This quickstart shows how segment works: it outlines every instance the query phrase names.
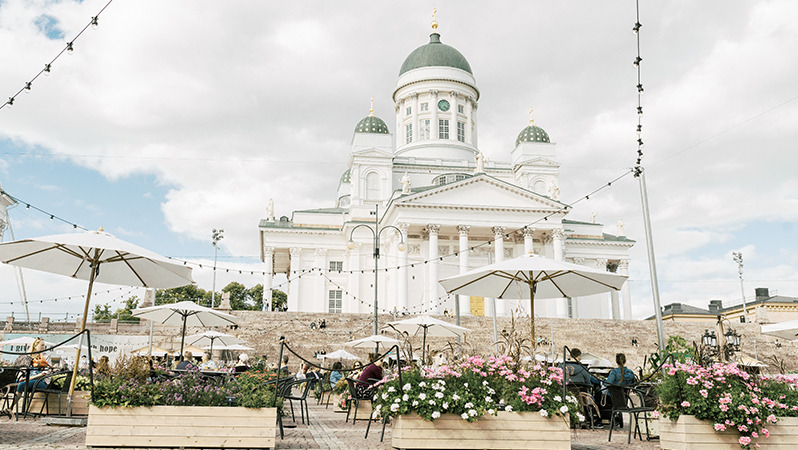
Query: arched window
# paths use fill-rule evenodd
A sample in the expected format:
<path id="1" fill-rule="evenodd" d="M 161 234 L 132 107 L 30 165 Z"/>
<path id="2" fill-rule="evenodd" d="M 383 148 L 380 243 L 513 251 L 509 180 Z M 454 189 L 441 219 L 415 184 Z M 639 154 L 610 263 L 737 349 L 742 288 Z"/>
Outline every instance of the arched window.
<path id="1" fill-rule="evenodd" d="M 368 200 L 380 200 L 381 186 L 379 174 L 375 172 L 372 172 L 366 175 L 366 194 L 365 198 Z"/>
<path id="2" fill-rule="evenodd" d="M 545 195 L 547 195 L 547 186 L 545 181 L 541 180 L 538 180 L 534 182 L 533 191 L 538 194 Z"/>
<path id="3" fill-rule="evenodd" d="M 451 174 L 444 174 L 437 177 L 433 180 L 433 185 L 439 186 L 469 178 L 470 175 L 466 174 L 458 173 Z"/>

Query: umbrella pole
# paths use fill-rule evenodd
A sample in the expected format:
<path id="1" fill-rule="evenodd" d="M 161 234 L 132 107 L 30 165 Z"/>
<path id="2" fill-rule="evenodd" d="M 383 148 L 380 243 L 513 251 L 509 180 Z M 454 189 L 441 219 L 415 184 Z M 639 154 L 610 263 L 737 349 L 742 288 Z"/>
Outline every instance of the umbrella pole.
<path id="1" fill-rule="evenodd" d="M 533 356 L 536 350 L 535 325 L 534 313 L 535 313 L 534 303 L 535 287 L 535 283 L 534 281 L 529 284 L 530 294 L 530 319 L 531 327 L 532 349 Z"/>
<path id="2" fill-rule="evenodd" d="M 422 362 L 422 368 L 426 363 L 425 357 L 426 343 L 427 328 L 425 325 L 423 328 L 423 332 L 422 351 L 422 359 L 421 364 Z"/>
<path id="3" fill-rule="evenodd" d="M 187 315 L 183 315 L 183 325 L 181 339 L 181 344 L 179 357 L 179 361 L 183 361 L 183 352 L 184 344 L 186 329 Z"/>
<path id="4" fill-rule="evenodd" d="M 71 417 L 72 413 L 73 396 L 75 387 L 81 353 L 81 349 L 83 342 L 84 335 L 82 333 L 81 335 L 76 353 L 75 360 L 67 398 L 67 417 Z M 91 270 L 86 298 L 84 306 L 81 328 L 80 332 L 85 331 L 86 327 L 88 311 L 94 282 L 96 273 L 99 267 L 99 263 L 92 263 Z M 87 364 L 91 364 L 90 360 Z"/>

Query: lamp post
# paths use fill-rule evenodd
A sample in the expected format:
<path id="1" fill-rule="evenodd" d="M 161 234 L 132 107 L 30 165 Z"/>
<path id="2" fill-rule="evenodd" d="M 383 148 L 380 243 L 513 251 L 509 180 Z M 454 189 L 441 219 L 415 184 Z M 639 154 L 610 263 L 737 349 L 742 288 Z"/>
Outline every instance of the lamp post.
<path id="1" fill-rule="evenodd" d="M 212 243 L 214 247 L 214 256 L 213 277 L 212 296 L 211 307 L 214 307 L 215 301 L 216 270 L 217 259 L 218 243 L 223 237 L 224 230 L 222 229 L 217 230 L 213 228 L 212 233 Z"/>
<path id="2" fill-rule="evenodd" d="M 740 280 L 742 298 L 743 302 L 743 314 L 744 322 L 748 322 L 747 314 L 747 310 L 743 280 L 743 256 L 741 252 L 732 252 L 733 260 L 737 263 L 738 267 L 738 272 Z"/>
<path id="3" fill-rule="evenodd" d="M 381 228 L 379 224 L 378 205 L 375 205 L 375 222 L 373 227 L 366 224 L 360 224 L 354 227 L 350 232 L 349 239 L 346 246 L 351 250 L 355 248 L 355 244 L 352 238 L 355 230 L 361 227 L 364 227 L 372 232 L 374 239 L 373 245 L 374 247 L 373 255 L 374 261 L 374 298 L 373 311 L 374 315 L 373 334 L 376 335 L 379 333 L 378 324 L 378 265 L 380 254 L 380 233 L 387 229 L 394 229 L 400 234 L 400 242 L 398 246 L 398 251 L 405 251 L 406 247 L 403 234 L 400 229 L 392 225 L 387 225 Z M 378 353 L 378 343 L 375 348 Z"/>

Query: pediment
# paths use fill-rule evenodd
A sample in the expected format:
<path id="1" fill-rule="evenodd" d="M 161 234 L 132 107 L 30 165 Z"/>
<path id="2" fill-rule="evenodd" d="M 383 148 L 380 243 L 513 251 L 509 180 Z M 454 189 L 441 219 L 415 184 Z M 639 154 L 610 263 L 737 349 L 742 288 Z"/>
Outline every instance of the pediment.
<path id="1" fill-rule="evenodd" d="M 530 166 L 530 165 L 534 166 L 555 167 L 560 167 L 560 163 L 554 160 L 548 158 L 542 157 L 535 157 L 537 158 L 532 158 L 516 164 L 515 167 L 522 166 Z"/>
<path id="2" fill-rule="evenodd" d="M 541 210 L 561 210 L 565 208 L 570 209 L 568 205 L 496 178 L 486 175 L 478 175 L 470 178 L 401 197 L 393 202 L 397 205 L 448 208 L 490 210 L 522 210 L 526 211 Z"/>
<path id="3" fill-rule="evenodd" d="M 352 159 L 359 158 L 392 158 L 393 156 L 392 152 L 373 147 L 354 151 L 350 154 Z"/>

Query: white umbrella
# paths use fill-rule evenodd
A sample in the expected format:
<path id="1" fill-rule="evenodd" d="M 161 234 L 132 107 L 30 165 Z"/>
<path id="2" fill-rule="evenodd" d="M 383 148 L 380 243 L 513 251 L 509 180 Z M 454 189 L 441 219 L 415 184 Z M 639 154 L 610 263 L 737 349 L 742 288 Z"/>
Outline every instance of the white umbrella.
<path id="1" fill-rule="evenodd" d="M 167 350 L 157 346 L 152 346 L 152 350 L 150 354 L 150 346 L 146 346 L 132 351 L 131 350 L 131 354 L 144 355 L 151 354 L 152 356 L 161 357 L 165 356 L 168 352 Z"/>
<path id="2" fill-rule="evenodd" d="M 781 322 L 772 324 L 762 325 L 761 329 L 761 333 L 781 338 L 787 340 L 794 340 L 798 339 L 798 320 L 793 320 L 791 321 Z"/>
<path id="3" fill-rule="evenodd" d="M 80 332 L 85 330 L 92 290 L 94 282 L 122 285 L 158 288 L 173 288 L 193 283 L 190 267 L 175 263 L 155 253 L 105 233 L 102 228 L 98 231 L 55 235 L 0 243 L 0 261 L 7 264 L 88 280 L 88 286 Z M 68 395 L 68 405 L 67 414 L 71 415 L 72 396 L 77 375 L 76 363 Z M 77 350 L 76 359 L 80 359 L 80 349 Z M 80 344 L 84 340 L 81 335 Z"/>
<path id="4" fill-rule="evenodd" d="M 242 341 L 236 337 L 231 335 L 212 330 L 208 330 L 208 331 L 190 336 L 187 336 L 186 339 L 190 345 L 206 348 L 209 346 L 211 352 L 213 350 L 214 342 L 217 341 L 224 346 L 243 343 Z"/>
<path id="5" fill-rule="evenodd" d="M 164 304 L 150 307 L 133 309 L 132 314 L 133 316 L 168 325 L 182 325 L 180 353 L 182 359 L 182 357 L 185 340 L 185 332 L 187 326 L 198 326 L 206 328 L 217 326 L 225 326 L 233 324 L 238 320 L 235 316 L 202 306 L 190 301 L 183 301 L 172 304 Z"/>
<path id="6" fill-rule="evenodd" d="M 531 338 L 535 343 L 534 310 L 534 298 L 556 298 L 585 296 L 620 289 L 628 277 L 579 265 L 551 259 L 536 255 L 529 254 L 520 257 L 500 262 L 440 280 L 440 283 L 448 293 L 453 294 L 512 299 L 530 299 Z"/>
<path id="7" fill-rule="evenodd" d="M 342 345 L 347 347 L 358 348 L 372 348 L 376 345 L 380 344 L 387 345 L 393 345 L 401 343 L 399 340 L 384 336 L 380 335 L 373 335 L 367 337 L 347 342 Z"/>
<path id="8" fill-rule="evenodd" d="M 217 345 L 215 348 L 218 350 L 239 351 L 250 351 L 255 349 L 241 344 L 231 344 L 229 345 Z M 214 347 L 210 346 L 206 346 L 202 348 L 211 351 Z"/>
<path id="9" fill-rule="evenodd" d="M 460 337 L 472 330 L 428 316 L 423 315 L 407 319 L 393 322 L 389 322 L 387 326 L 401 333 L 416 334 L 421 330 L 423 334 L 422 347 L 422 365 L 424 361 L 426 342 L 426 336 L 441 337 Z"/>
<path id="10" fill-rule="evenodd" d="M 0 341 L 0 346 L 23 346 L 21 345 L 29 346 L 33 343 L 36 338 L 30 337 L 20 337 L 4 341 Z M 44 341 L 45 345 L 48 347 L 52 347 L 58 345 L 50 342 Z"/>
<path id="11" fill-rule="evenodd" d="M 344 350 L 338 350 L 331 353 L 324 355 L 319 355 L 323 359 L 333 359 L 354 360 L 360 360 L 360 358 Z"/>

